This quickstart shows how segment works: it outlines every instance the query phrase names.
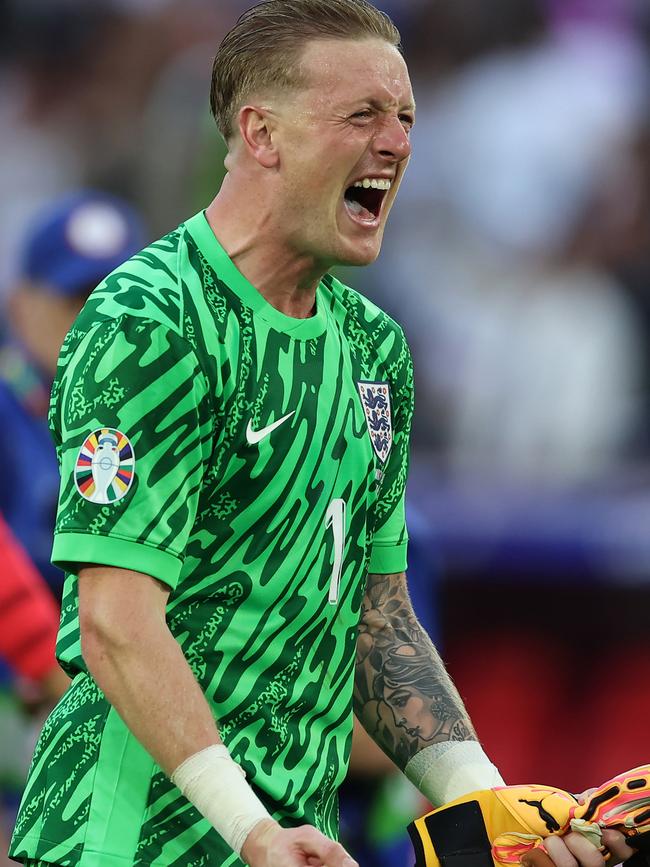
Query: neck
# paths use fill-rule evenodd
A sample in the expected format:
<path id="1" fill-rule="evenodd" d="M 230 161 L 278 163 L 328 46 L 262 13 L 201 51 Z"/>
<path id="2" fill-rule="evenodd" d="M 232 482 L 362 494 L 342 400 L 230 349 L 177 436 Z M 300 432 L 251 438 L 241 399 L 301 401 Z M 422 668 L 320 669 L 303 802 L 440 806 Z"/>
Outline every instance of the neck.
<path id="1" fill-rule="evenodd" d="M 312 257 L 301 253 L 292 248 L 288 239 L 282 234 L 277 212 L 263 195 L 255 193 L 249 188 L 243 192 L 230 175 L 226 175 L 221 189 L 206 211 L 208 222 L 220 243 L 237 268 L 271 305 L 284 314 L 301 319 L 314 315 L 316 288 L 327 269 Z"/>

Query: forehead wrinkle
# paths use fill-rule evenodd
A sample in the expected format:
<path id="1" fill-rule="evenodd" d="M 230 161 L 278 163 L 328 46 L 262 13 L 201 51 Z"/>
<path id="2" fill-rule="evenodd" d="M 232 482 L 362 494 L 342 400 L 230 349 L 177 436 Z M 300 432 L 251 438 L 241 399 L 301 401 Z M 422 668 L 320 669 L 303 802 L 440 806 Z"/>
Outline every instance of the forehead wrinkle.
<path id="1" fill-rule="evenodd" d="M 384 96 L 372 95 L 369 88 L 358 96 L 349 97 L 349 90 L 340 100 L 336 100 L 336 94 L 321 87 L 310 88 L 316 95 L 316 101 L 322 105 L 328 104 L 335 111 L 346 113 L 364 104 L 382 113 L 388 113 L 394 110 L 401 111 L 408 110 L 415 111 L 415 98 L 410 94 L 401 97 L 391 92 L 388 87 L 384 87 L 385 92 Z M 396 90 L 400 89 L 399 85 Z"/>
<path id="2" fill-rule="evenodd" d="M 383 100 L 371 97 L 367 101 L 369 105 L 377 110 L 385 113 L 389 112 L 393 109 L 396 109 L 400 111 L 410 109 L 415 111 L 415 101 L 410 99 L 404 102 L 394 98 Z"/>

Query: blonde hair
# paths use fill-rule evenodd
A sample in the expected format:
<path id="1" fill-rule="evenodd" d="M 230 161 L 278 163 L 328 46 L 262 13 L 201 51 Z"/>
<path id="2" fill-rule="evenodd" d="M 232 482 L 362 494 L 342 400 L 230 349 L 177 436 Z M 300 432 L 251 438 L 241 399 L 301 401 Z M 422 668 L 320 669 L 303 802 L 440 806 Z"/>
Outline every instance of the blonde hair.
<path id="1" fill-rule="evenodd" d="M 401 43 L 400 33 L 389 17 L 365 0 L 264 0 L 243 14 L 220 44 L 213 65 L 210 99 L 211 111 L 226 142 L 233 136 L 236 114 L 248 95 L 272 88 L 293 89 L 304 83 L 300 69 L 300 59 L 307 43 L 316 39 L 350 39 L 379 38 L 399 48 Z"/>

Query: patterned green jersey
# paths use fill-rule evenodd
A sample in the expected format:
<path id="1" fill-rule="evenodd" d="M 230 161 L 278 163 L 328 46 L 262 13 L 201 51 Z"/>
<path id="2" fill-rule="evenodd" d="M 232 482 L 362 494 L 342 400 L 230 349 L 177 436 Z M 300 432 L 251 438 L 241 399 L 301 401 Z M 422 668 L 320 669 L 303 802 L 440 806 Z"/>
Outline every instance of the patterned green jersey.
<path id="1" fill-rule="evenodd" d="M 236 865 L 241 863 L 136 741 L 86 670 L 80 649 L 75 563 L 105 563 L 154 576 L 171 588 L 166 619 L 214 712 L 222 737 L 267 808 L 286 827 L 308 822 L 336 837 L 337 788 L 345 774 L 351 738 L 353 660 L 366 572 L 399 572 L 407 566 L 404 497 L 412 403 L 412 370 L 401 328 L 370 302 L 327 275 L 318 287 L 315 315 L 303 321 L 275 310 L 234 267 L 201 213 L 120 267 L 95 290 L 65 341 L 53 393 L 50 419 L 63 476 L 52 559 L 67 570 L 57 656 L 75 680 L 46 723 L 37 746 L 12 843 L 13 856 L 88 867 Z"/>

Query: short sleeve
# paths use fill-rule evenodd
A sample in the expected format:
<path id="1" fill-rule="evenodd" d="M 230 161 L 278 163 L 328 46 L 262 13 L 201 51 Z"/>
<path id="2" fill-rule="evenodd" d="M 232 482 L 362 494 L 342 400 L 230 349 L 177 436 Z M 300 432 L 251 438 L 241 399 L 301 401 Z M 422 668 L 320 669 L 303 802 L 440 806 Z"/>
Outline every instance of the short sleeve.
<path id="1" fill-rule="evenodd" d="M 410 439 L 414 403 L 412 359 L 404 336 L 400 329 L 394 360 L 389 368 L 391 391 L 391 409 L 393 433 L 393 442 L 384 470 L 379 498 L 375 512 L 374 530 L 369 567 L 370 572 L 380 574 L 398 573 L 406 570 L 408 537 L 405 516 L 405 491 L 408 472 Z"/>
<path id="2" fill-rule="evenodd" d="M 52 561 L 68 572 L 76 572 L 80 563 L 92 563 L 121 567 L 149 574 L 174 588 L 180 574 L 185 548 L 195 519 L 212 433 L 208 387 L 191 345 L 174 331 L 160 323 L 127 315 L 99 324 L 84 334 L 70 336 L 65 344 L 52 397 L 50 421 L 62 473 Z"/>

